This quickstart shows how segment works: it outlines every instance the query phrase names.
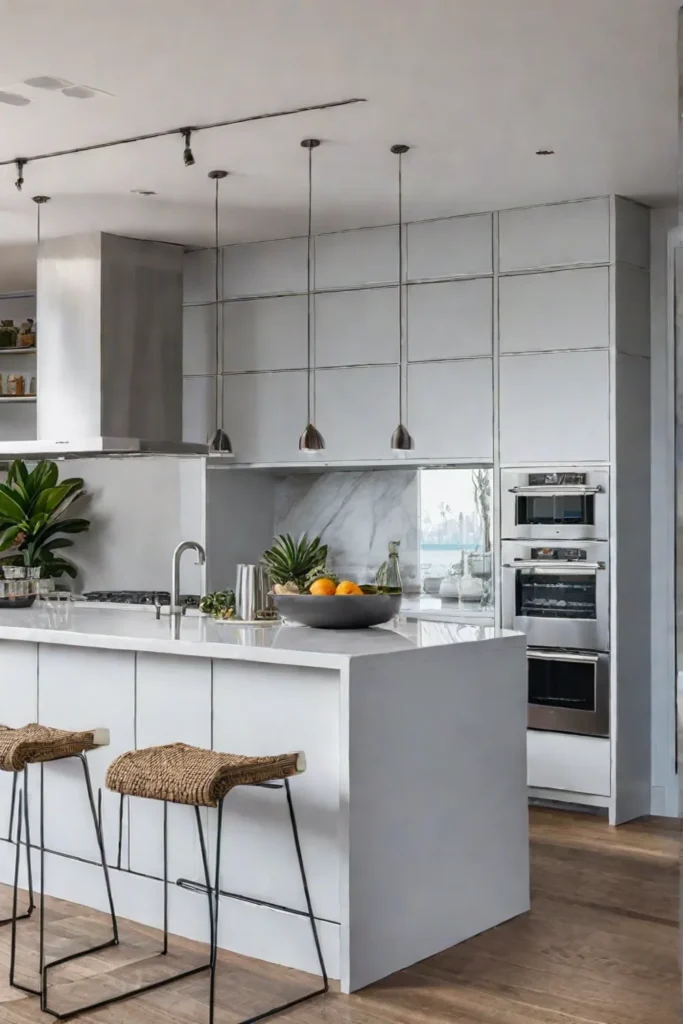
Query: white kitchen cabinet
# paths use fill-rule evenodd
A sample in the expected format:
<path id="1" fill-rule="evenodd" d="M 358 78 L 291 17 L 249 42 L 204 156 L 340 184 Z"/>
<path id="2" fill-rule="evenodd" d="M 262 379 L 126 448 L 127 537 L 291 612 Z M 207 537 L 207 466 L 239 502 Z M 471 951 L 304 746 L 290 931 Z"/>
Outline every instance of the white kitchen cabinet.
<path id="1" fill-rule="evenodd" d="M 204 444 L 216 428 L 215 395 L 216 380 L 214 376 L 183 377 L 183 441 Z"/>
<path id="2" fill-rule="evenodd" d="M 307 238 L 293 238 L 227 246 L 223 250 L 223 298 L 236 298 L 251 296 L 305 292 L 307 277 Z"/>
<path id="3" fill-rule="evenodd" d="M 183 300 L 184 304 L 213 302 L 215 298 L 215 252 L 212 248 L 186 252 L 183 259 Z M 219 252 L 219 263 L 222 258 Z"/>
<path id="4" fill-rule="evenodd" d="M 499 285 L 500 353 L 608 347 L 610 342 L 609 323 L 610 295 L 609 267 L 597 267 L 501 277 Z"/>
<path id="5" fill-rule="evenodd" d="M 407 289 L 407 354 L 410 362 L 492 355 L 493 317 L 493 287 L 491 279 L 479 278 L 470 280 L 410 285 Z"/>
<path id="6" fill-rule="evenodd" d="M 609 797 L 611 791 L 610 772 L 611 747 L 609 739 L 605 738 L 529 730 L 527 734 L 527 779 L 530 787 Z"/>
<path id="7" fill-rule="evenodd" d="M 407 426 L 415 442 L 414 457 L 419 458 L 435 458 L 471 460 L 490 463 L 493 457 L 493 424 L 492 359 L 474 359 L 449 362 L 413 363 L 409 365 L 407 384 L 408 410 Z"/>
<path id="8" fill-rule="evenodd" d="M 607 263 L 610 258 L 610 223 L 609 198 L 595 199 L 502 211 L 499 216 L 499 255 L 501 272 L 590 263 Z"/>
<path id="9" fill-rule="evenodd" d="M 330 672 L 329 680 L 322 679 L 319 671 L 299 667 L 269 666 L 267 673 L 255 662 L 214 661 L 214 748 L 254 756 L 297 750 L 306 752 L 307 772 L 291 780 L 292 795 L 315 915 L 333 921 L 340 921 L 340 872 L 338 836 L 339 794 L 339 683 Z M 284 790 L 272 790 L 241 786 L 229 793 L 224 806 L 224 842 L 221 861 L 221 887 L 225 890 L 305 911 L 305 903 Z M 216 814 L 210 813 L 213 839 Z"/>
<path id="10" fill-rule="evenodd" d="M 136 677 L 136 749 L 178 742 L 181 736 L 183 742 L 206 749 L 211 749 L 211 661 L 203 658 L 184 658 L 148 653 L 138 653 Z M 130 799 L 130 870 L 158 877 L 163 875 L 163 806 L 161 802 L 143 799 Z M 174 881 L 180 877 L 203 881 L 202 865 L 193 807 L 168 804 L 169 846 L 169 878 Z M 205 826 L 206 813 L 202 812 Z"/>
<path id="11" fill-rule="evenodd" d="M 270 463 L 303 461 L 308 457 L 298 449 L 298 440 L 306 425 L 307 407 L 307 375 L 305 371 L 282 371 L 273 373 L 229 374 L 224 377 L 225 428 L 231 439 L 236 462 L 259 462 Z"/>
<path id="12" fill-rule="evenodd" d="M 215 370 L 215 323 L 216 307 L 214 303 L 197 305 L 186 305 L 183 309 L 183 375 L 213 374 Z"/>
<path id="13" fill-rule="evenodd" d="M 250 300 L 227 302 L 223 304 L 224 372 L 232 372 L 305 368 L 307 361 L 307 296 L 282 296 Z"/>
<path id="14" fill-rule="evenodd" d="M 610 400 L 609 377 L 609 355 L 607 351 L 578 351 L 520 355 L 503 355 L 500 361 L 500 429 L 501 463 L 512 465 L 537 462 L 553 465 L 558 462 L 605 462 L 609 460 L 609 420 Z"/>
<path id="15" fill-rule="evenodd" d="M 96 807 L 100 789 L 104 838 L 109 864 L 116 864 L 118 854 L 120 797 L 106 790 L 104 782 L 107 767 L 114 758 L 135 746 L 135 653 L 41 644 L 39 648 L 38 665 L 39 673 L 38 722 L 53 727 L 73 730 L 105 728 L 110 732 L 110 743 L 87 754 Z M 44 771 L 46 846 L 53 851 L 83 858 L 95 863 L 99 862 L 99 851 L 81 763 L 76 757 L 45 765 Z M 39 818 L 39 767 L 33 767 L 29 769 L 32 837 L 38 838 Z M 123 847 L 126 847 L 124 815 Z"/>
<path id="16" fill-rule="evenodd" d="M 388 459 L 393 457 L 390 445 L 391 436 L 398 423 L 398 365 L 325 369 L 316 371 L 316 425 L 320 430 L 326 442 L 325 456 L 331 460 L 349 460 Z"/>
<path id="17" fill-rule="evenodd" d="M 492 274 L 493 263 L 492 215 L 487 213 L 411 223 L 407 225 L 407 275 L 409 280 L 418 280 L 486 274 Z"/>
<path id="18" fill-rule="evenodd" d="M 318 367 L 344 366 L 396 362 L 398 358 L 399 336 L 398 303 L 398 287 L 332 292 L 315 295 L 315 362 Z"/>
<path id="19" fill-rule="evenodd" d="M 315 238 L 315 290 L 334 288 L 351 288 L 375 284 L 396 283 L 398 279 L 398 227 L 365 228 L 320 235 Z"/>

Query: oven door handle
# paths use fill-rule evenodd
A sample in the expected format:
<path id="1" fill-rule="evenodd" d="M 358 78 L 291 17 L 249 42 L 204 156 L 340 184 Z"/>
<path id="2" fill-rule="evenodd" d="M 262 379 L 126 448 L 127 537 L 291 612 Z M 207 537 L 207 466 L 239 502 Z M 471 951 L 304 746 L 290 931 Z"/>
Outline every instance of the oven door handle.
<path id="1" fill-rule="evenodd" d="M 597 665 L 601 656 L 597 654 L 581 654 L 566 652 L 560 652 L 540 651 L 528 649 L 527 654 L 528 658 L 541 660 L 582 663 Z"/>
<path id="2" fill-rule="evenodd" d="M 603 570 L 607 567 L 604 562 L 550 561 L 546 562 L 535 560 L 520 560 L 510 563 L 504 563 L 502 568 L 517 570 L 532 570 L 540 574 L 554 574 L 558 572 L 583 574 Z"/>
<path id="3" fill-rule="evenodd" d="M 559 485 L 517 486 L 510 488 L 510 493 L 525 496 L 549 496 L 594 495 L 602 492 L 602 486 L 572 485 Z"/>

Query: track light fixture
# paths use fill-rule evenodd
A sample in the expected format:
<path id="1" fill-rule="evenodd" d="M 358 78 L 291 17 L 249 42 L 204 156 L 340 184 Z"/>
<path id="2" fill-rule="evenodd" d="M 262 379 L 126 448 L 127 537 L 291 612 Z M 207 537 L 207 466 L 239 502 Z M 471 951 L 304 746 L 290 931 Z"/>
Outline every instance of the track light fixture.
<path id="1" fill-rule="evenodd" d="M 191 147 L 191 142 L 192 128 L 186 128 L 181 130 L 184 141 L 184 146 L 183 157 L 185 166 L 193 166 L 195 163 L 195 159 Z"/>
<path id="2" fill-rule="evenodd" d="M 24 182 L 23 172 L 27 161 L 22 158 L 17 158 L 15 163 L 17 174 L 17 178 L 15 182 L 15 186 L 21 193 Z"/>

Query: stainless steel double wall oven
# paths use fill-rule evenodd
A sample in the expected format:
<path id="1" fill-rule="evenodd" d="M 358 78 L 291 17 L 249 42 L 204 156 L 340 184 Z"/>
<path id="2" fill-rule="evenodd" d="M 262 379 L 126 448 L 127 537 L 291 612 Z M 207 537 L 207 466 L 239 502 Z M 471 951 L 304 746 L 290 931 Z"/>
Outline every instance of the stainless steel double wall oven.
<path id="1" fill-rule="evenodd" d="M 503 626 L 526 632 L 529 648 L 529 728 L 595 735 L 609 735 L 609 611 L 610 599 L 609 546 L 609 478 L 607 470 L 579 472 L 502 472 L 502 598 Z"/>

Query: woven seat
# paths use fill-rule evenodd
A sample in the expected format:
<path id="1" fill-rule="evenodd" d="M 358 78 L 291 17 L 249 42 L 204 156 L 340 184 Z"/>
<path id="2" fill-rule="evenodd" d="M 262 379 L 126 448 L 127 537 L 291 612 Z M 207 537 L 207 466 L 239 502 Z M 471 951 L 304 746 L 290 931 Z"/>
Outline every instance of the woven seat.
<path id="1" fill-rule="evenodd" d="M 108 742 L 108 736 L 104 737 L 105 730 L 93 730 L 78 732 L 62 730 L 34 723 L 16 729 L 0 725 L 0 770 L 11 772 L 21 772 L 27 764 L 53 761 L 78 755 L 104 745 Z"/>
<path id="2" fill-rule="evenodd" d="M 178 743 L 127 752 L 115 759 L 109 767 L 106 777 L 106 785 L 109 789 L 124 795 L 197 806 L 216 807 L 231 789 L 239 785 L 253 785 L 282 779 L 301 773 L 305 767 L 303 755 L 299 753 L 254 757 L 213 751 Z"/>

